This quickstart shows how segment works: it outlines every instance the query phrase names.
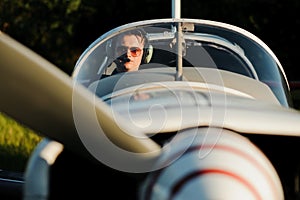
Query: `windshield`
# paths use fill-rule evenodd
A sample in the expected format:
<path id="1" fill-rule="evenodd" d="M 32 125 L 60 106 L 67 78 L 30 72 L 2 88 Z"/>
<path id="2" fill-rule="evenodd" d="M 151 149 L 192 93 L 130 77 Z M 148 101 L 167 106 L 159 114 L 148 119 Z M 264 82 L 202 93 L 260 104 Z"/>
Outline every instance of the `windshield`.
<path id="1" fill-rule="evenodd" d="M 202 68 L 232 72 L 264 83 L 268 85 L 280 103 L 285 106 L 289 106 L 288 84 L 283 70 L 278 60 L 269 48 L 259 39 L 245 30 L 226 24 L 203 20 L 181 19 L 161 19 L 155 20 L 143 21 L 124 25 L 116 28 L 101 36 L 86 49 L 77 62 L 72 77 L 78 82 L 88 87 L 97 81 L 102 81 L 104 85 L 101 92 L 96 94 L 101 97 L 108 94 L 112 91 L 111 87 L 115 88 L 114 81 L 106 81 L 113 76 L 120 76 L 120 74 L 126 73 L 126 67 L 120 67 L 120 63 L 126 62 L 130 60 L 130 56 L 134 58 L 141 56 L 138 71 L 146 71 L 153 75 L 144 77 L 128 80 L 128 86 L 136 85 L 140 83 L 160 81 L 180 81 L 189 80 L 198 81 L 191 77 L 194 73 L 184 73 L 190 68 Z M 135 45 L 128 45 L 126 41 L 119 38 L 130 32 L 134 37 L 128 36 L 128 39 L 136 41 Z M 153 73 L 153 70 L 160 69 L 159 73 Z"/>

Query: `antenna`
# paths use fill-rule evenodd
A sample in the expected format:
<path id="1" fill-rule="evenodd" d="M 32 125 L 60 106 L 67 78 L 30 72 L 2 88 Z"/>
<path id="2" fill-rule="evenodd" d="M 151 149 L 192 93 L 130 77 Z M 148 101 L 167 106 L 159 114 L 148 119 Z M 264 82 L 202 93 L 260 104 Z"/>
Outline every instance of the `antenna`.
<path id="1" fill-rule="evenodd" d="M 181 1 L 179 0 L 172 0 L 172 18 L 177 18 L 177 19 L 181 18 L 181 11 L 180 13 L 181 9 Z"/>
<path id="2" fill-rule="evenodd" d="M 177 27 L 177 31 L 176 38 L 177 42 L 176 43 L 177 49 L 177 60 L 176 71 L 176 75 L 175 80 L 179 80 L 178 81 L 182 80 L 183 73 L 182 58 L 182 45 L 183 41 L 182 28 L 182 23 L 178 22 L 177 24 L 176 22 Z M 181 1 L 179 0 L 172 0 L 172 18 L 180 19 L 181 3 Z"/>

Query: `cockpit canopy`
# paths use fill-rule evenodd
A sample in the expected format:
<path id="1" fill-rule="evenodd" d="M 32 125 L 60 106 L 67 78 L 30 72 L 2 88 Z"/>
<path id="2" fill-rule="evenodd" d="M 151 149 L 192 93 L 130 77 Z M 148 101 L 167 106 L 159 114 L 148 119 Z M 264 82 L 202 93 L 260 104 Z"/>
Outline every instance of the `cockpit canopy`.
<path id="1" fill-rule="evenodd" d="M 72 76 L 74 80 L 89 88 L 93 82 L 106 79 L 112 76 L 112 72 L 114 68 L 113 62 L 116 58 L 113 50 L 112 43 L 118 35 L 126 31 L 141 28 L 146 32 L 146 36 L 149 44 L 144 51 L 149 51 L 149 56 L 147 62 L 140 66 L 140 70 L 148 71 L 160 69 L 159 74 L 151 76 L 149 80 L 143 79 L 143 81 L 176 81 L 185 80 L 178 78 L 189 76 L 185 71 L 190 68 L 207 68 L 215 70 L 223 70 L 239 74 L 264 83 L 270 88 L 282 106 L 290 106 L 289 89 L 285 74 L 279 61 L 270 49 L 260 39 L 248 32 L 235 26 L 217 22 L 203 20 L 185 19 L 161 19 L 157 20 L 151 20 L 132 23 L 118 27 L 108 32 L 97 39 L 85 50 L 77 62 Z M 164 76 L 167 72 L 173 74 L 172 78 Z M 115 87 L 112 85 L 105 85 L 105 87 Z"/>

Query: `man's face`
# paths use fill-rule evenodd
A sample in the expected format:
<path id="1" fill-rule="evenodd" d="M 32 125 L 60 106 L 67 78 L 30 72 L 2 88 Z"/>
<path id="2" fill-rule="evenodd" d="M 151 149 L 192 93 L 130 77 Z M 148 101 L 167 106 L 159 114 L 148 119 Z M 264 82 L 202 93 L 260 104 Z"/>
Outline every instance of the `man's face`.
<path id="1" fill-rule="evenodd" d="M 139 66 L 141 63 L 141 61 L 143 53 L 143 49 L 144 45 L 141 37 L 140 36 L 132 35 L 126 35 L 118 39 L 116 46 L 116 53 L 118 58 L 117 60 L 117 64 L 119 68 L 119 71 L 134 71 L 138 70 Z"/>

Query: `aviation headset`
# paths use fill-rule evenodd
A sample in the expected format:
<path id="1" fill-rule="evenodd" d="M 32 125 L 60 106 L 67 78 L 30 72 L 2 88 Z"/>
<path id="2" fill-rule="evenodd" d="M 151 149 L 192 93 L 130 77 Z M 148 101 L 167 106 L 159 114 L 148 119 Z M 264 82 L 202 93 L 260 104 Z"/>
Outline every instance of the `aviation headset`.
<path id="1" fill-rule="evenodd" d="M 146 64 L 150 62 L 153 52 L 153 47 L 150 43 L 149 45 L 148 39 L 146 35 L 146 33 L 143 29 L 139 28 L 140 29 L 134 29 L 120 34 L 123 35 L 131 35 L 140 36 L 144 42 L 143 55 L 142 54 L 141 64 Z M 117 39 L 112 39 L 107 42 L 106 49 L 107 56 L 111 59 L 116 59 L 115 55 L 116 49 L 116 43 Z M 117 37 L 119 37 L 118 35 Z"/>

